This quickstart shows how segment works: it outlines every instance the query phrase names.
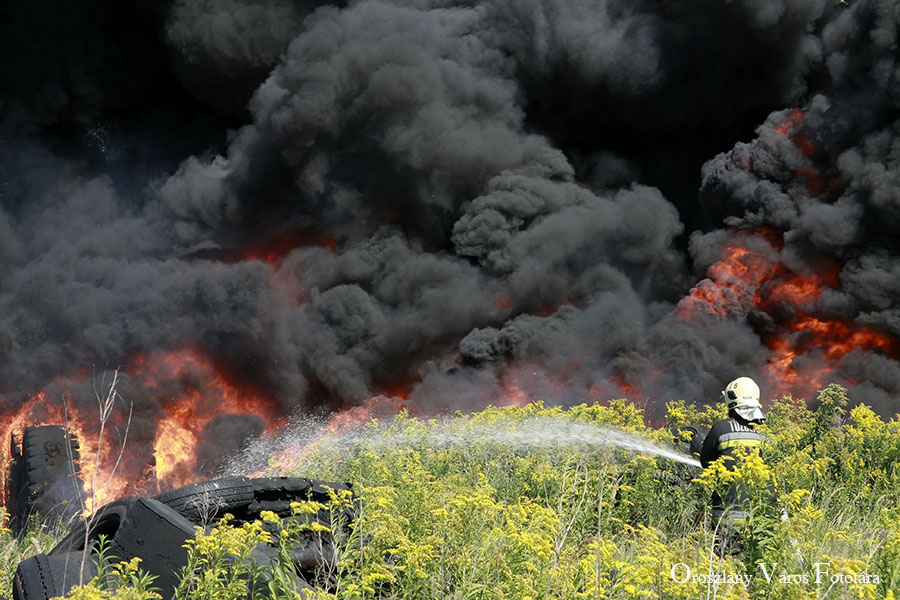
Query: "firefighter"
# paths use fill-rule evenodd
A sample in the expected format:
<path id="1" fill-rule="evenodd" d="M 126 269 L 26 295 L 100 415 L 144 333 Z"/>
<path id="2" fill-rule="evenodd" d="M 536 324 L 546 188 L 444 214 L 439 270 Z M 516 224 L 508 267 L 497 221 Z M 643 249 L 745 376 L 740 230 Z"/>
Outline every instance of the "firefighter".
<path id="1" fill-rule="evenodd" d="M 724 457 L 724 464 L 727 469 L 733 470 L 735 466 L 735 450 L 757 448 L 766 440 L 765 436 L 755 430 L 756 425 L 764 423 L 765 417 L 759 400 L 760 392 L 759 386 L 749 377 L 739 377 L 728 384 L 722 392 L 723 397 L 729 409 L 728 418 L 715 424 L 705 438 L 700 455 L 701 464 L 704 469 L 717 459 Z M 723 541 L 734 537 L 736 528 L 745 523 L 749 514 L 749 498 L 746 490 L 741 490 L 736 484 L 725 490 L 724 497 L 717 492 L 711 497 L 713 525 L 722 531 Z"/>

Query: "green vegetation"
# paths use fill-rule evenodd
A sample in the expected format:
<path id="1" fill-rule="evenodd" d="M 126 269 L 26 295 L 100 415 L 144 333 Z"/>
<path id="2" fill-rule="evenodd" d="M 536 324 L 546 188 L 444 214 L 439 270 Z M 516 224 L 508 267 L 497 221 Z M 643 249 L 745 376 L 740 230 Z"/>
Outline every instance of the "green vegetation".
<path id="1" fill-rule="evenodd" d="M 0 507 L 0 562 L 0 596 L 7 598 L 12 598 L 12 580 L 16 567 L 21 560 L 33 555 L 46 552 L 55 545 L 56 541 L 64 532 L 61 524 L 55 527 L 50 527 L 36 521 L 31 521 L 22 539 L 17 539 L 6 526 L 8 522 L 8 514 L 4 508 Z"/>
<path id="2" fill-rule="evenodd" d="M 573 444 L 554 434 L 527 444 L 515 433 L 539 423 L 547 433 L 576 424 L 617 428 L 671 446 L 682 425 L 709 425 L 724 416 L 722 407 L 699 408 L 679 403 L 670 404 L 664 427 L 646 427 L 640 409 L 619 400 L 607 406 L 489 408 L 479 413 L 426 422 L 404 415 L 388 423 L 372 423 L 351 440 L 322 439 L 289 474 L 353 483 L 359 500 L 359 518 L 350 536 L 338 536 L 340 562 L 329 576 L 335 591 L 305 597 L 352 599 L 386 598 L 573 599 L 620 598 L 893 598 L 900 589 L 900 439 L 897 419 L 885 422 L 865 405 L 847 411 L 846 389 L 831 385 L 819 393 L 819 410 L 809 411 L 804 403 L 785 398 L 772 405 L 765 431 L 771 440 L 760 457 L 750 455 L 734 473 L 712 468 L 702 473 L 676 461 L 581 440 Z M 237 528 L 223 522 L 190 545 L 191 566 L 178 595 L 184 598 L 245 598 L 248 580 L 261 581 L 269 597 L 294 598 L 288 554 L 272 566 L 248 569 L 245 563 L 226 558 L 245 555 L 261 540 L 275 534 L 285 549 L 301 532 L 294 526 L 277 527 L 278 516 L 267 514 L 258 526 Z M 754 502 L 741 551 L 721 556 L 715 549 L 707 500 L 712 490 L 735 479 L 753 490 Z M 39 547 L 18 546 L 18 557 L 4 557 L 4 570 Z M 75 595 L 80 598 L 146 598 L 137 595 Z M 10 572 L 5 570 L 1 592 L 8 597 Z M 122 577 L 139 577 L 139 572 L 120 570 Z M 708 573 L 718 574 L 721 580 L 707 581 Z M 335 495 L 335 506 L 349 500 Z M 6 537 L 5 551 L 16 545 Z"/>
<path id="3" fill-rule="evenodd" d="M 117 562 L 108 555 L 108 541 L 101 536 L 97 560 L 98 574 L 88 582 L 71 590 L 68 598 L 74 600 L 161 600 L 161 596 L 153 590 L 152 583 L 154 578 L 140 570 L 140 558 L 133 558 L 129 561 Z"/>

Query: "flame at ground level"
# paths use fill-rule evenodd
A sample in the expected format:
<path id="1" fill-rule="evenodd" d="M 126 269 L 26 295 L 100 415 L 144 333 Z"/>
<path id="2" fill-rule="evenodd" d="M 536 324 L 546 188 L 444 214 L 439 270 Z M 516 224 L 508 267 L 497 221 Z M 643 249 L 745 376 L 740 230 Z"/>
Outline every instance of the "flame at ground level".
<path id="1" fill-rule="evenodd" d="M 223 439 L 222 431 L 237 431 L 257 435 L 274 431 L 285 422 L 273 400 L 229 382 L 210 361 L 197 351 L 184 349 L 156 355 L 136 357 L 122 372 L 128 378 L 127 393 L 119 386 L 120 396 L 102 428 L 96 390 L 102 398 L 110 381 L 88 376 L 55 380 L 43 390 L 16 403 L 0 397 L 0 434 L 8 445 L 14 435 L 20 444 L 25 427 L 45 425 L 67 425 L 69 433 L 80 445 L 80 474 L 85 490 L 84 504 L 87 511 L 121 496 L 155 493 L 207 478 L 216 465 L 199 464 L 197 451 L 203 444 L 240 446 L 242 439 Z M 9 457 L 5 454 L 0 466 L 4 488 L 8 485 Z"/>
<path id="2" fill-rule="evenodd" d="M 189 348 L 133 358 L 123 369 L 132 398 L 126 393 L 104 430 L 102 439 L 90 373 L 56 381 L 14 405 L 0 398 L 0 433 L 8 440 L 30 426 L 66 423 L 81 446 L 82 472 L 90 507 L 124 495 L 155 493 L 216 475 L 223 466 L 215 461 L 239 450 L 243 441 L 273 436 L 287 425 L 287 419 L 273 399 L 228 375 L 202 352 Z M 699 324 L 725 319 L 750 323 L 770 353 L 762 376 L 769 379 L 768 395 L 787 393 L 804 398 L 833 378 L 843 359 L 852 352 L 878 352 L 896 359 L 900 356 L 900 341 L 880 331 L 820 314 L 816 304 L 824 291 L 839 286 L 839 267 L 824 261 L 815 272 L 796 273 L 780 262 L 781 245 L 777 231 L 736 233 L 732 243 L 724 245 L 720 258 L 707 269 L 707 276 L 678 304 L 674 318 Z M 659 366 L 646 364 L 639 381 L 627 373 L 608 372 L 602 381 L 572 381 L 565 373 L 581 373 L 581 364 L 563 365 L 550 374 L 539 365 L 518 363 L 497 371 L 496 386 L 479 401 L 481 406 L 524 405 L 533 401 L 570 395 L 571 388 L 582 386 L 583 401 L 603 402 L 621 396 L 638 403 L 645 402 L 665 376 Z M 415 404 L 406 400 L 415 384 L 408 381 L 357 406 L 332 414 L 298 445 L 282 448 L 266 457 L 268 466 L 295 464 L 311 441 L 329 435 L 337 436 L 376 418 L 387 418 L 407 409 L 415 415 Z M 127 401 L 135 401 L 135 421 L 128 422 Z M 119 462 L 123 442 L 126 447 Z"/>
<path id="3" fill-rule="evenodd" d="M 256 434 L 274 431 L 286 421 L 273 400 L 228 382 L 225 377 L 196 351 L 183 350 L 154 357 L 149 360 L 141 359 L 137 368 L 138 378 L 162 401 L 164 414 L 159 423 L 153 447 L 156 480 L 158 485 L 167 488 L 178 487 L 190 483 L 199 476 L 198 468 L 210 474 L 209 465 L 197 464 L 196 448 L 206 434 L 216 435 L 215 431 L 207 431 L 208 427 L 229 416 L 259 423 L 260 427 Z M 243 440 L 219 440 L 213 440 L 225 448 L 237 441 L 239 446 Z M 178 386 L 176 395 L 172 395 L 172 380 L 184 381 L 187 385 Z"/>
<path id="4" fill-rule="evenodd" d="M 89 459 L 97 456 L 98 448 L 96 437 L 87 433 L 90 429 L 85 425 L 87 421 L 79 411 L 67 404 L 67 398 L 59 397 L 54 403 L 45 392 L 39 392 L 16 411 L 6 415 L 0 422 L 0 437 L 8 450 L 0 453 L 0 471 L 3 475 L 0 479 L 2 491 L 0 497 L 5 498 L 8 491 L 8 483 L 5 476 L 10 471 L 12 458 L 12 446 L 22 444 L 22 434 L 27 427 L 38 427 L 48 425 L 67 425 L 68 435 L 78 443 L 80 455 L 88 459 L 79 461 L 81 468 L 78 476 L 88 482 L 95 480 L 97 476 L 95 465 L 97 461 Z M 85 508 L 90 509 L 90 501 L 84 498 Z M 104 454 L 101 458 L 105 461 L 110 457 Z M 112 490 L 112 495 L 118 493 Z"/>

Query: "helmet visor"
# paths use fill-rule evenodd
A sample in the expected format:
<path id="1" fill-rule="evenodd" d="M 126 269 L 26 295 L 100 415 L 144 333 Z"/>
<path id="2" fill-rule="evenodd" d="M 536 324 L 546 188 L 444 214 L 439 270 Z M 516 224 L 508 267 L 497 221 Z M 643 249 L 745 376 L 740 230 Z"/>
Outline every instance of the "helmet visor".
<path id="1" fill-rule="evenodd" d="M 748 422 L 764 423 L 766 419 L 761 407 L 751 406 L 741 406 L 733 409 L 741 418 Z"/>
<path id="2" fill-rule="evenodd" d="M 725 390 L 721 392 L 724 400 L 729 408 L 733 408 L 737 402 L 737 397 L 734 391 L 730 390 Z"/>

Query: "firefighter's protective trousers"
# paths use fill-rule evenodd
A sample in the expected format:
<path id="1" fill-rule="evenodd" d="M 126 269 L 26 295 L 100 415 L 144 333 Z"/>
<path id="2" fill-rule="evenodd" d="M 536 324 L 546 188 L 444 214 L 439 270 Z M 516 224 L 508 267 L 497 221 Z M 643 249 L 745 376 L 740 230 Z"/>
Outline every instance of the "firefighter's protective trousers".
<path id="1" fill-rule="evenodd" d="M 736 449 L 757 449 L 766 439 L 764 435 L 754 430 L 752 424 L 744 423 L 733 416 L 715 424 L 705 438 L 700 457 L 701 464 L 704 468 L 717 459 L 724 457 L 724 465 L 729 470 L 733 470 L 736 463 Z M 725 520 L 728 524 L 737 525 L 745 522 L 749 514 L 749 498 L 747 492 L 736 485 L 732 485 L 724 492 L 724 497 L 717 492 L 712 495 L 712 515 L 715 520 Z"/>

